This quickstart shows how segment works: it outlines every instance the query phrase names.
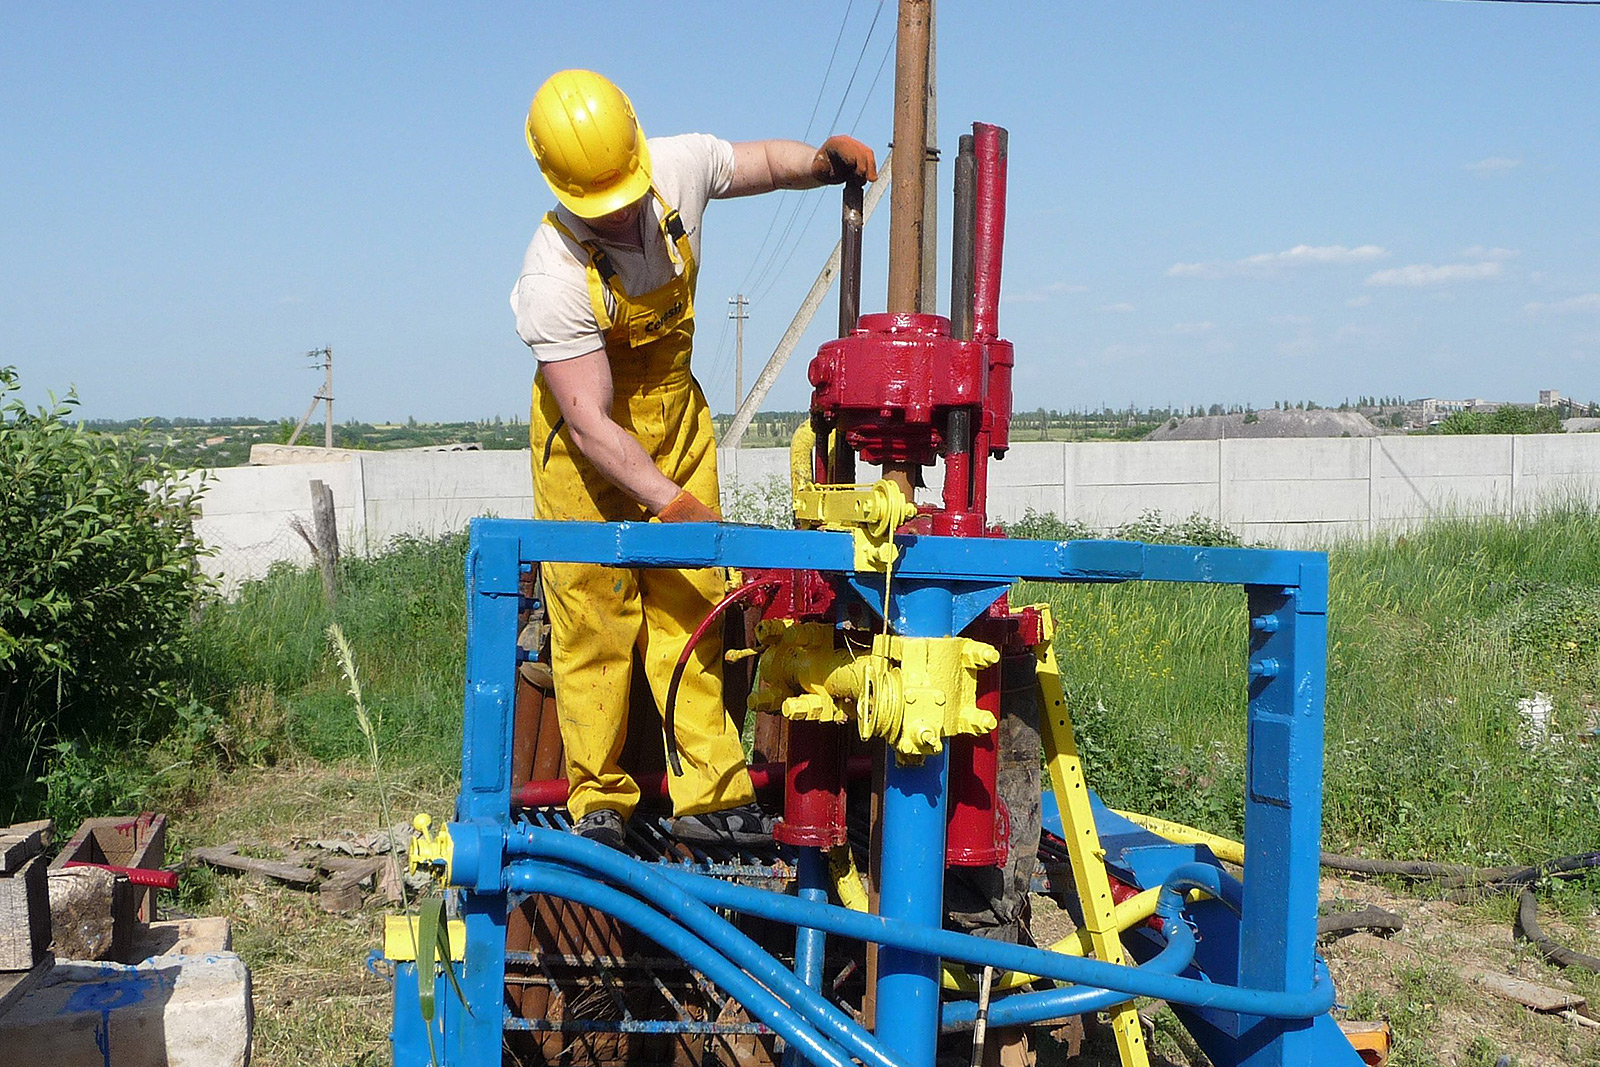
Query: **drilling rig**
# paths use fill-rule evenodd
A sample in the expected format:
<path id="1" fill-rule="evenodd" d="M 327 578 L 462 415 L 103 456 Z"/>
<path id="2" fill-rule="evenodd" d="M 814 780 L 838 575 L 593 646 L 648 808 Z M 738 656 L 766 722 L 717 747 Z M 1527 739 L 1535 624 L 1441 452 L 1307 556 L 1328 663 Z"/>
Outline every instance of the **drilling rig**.
<path id="1" fill-rule="evenodd" d="M 1003 127 L 978 122 L 961 138 L 954 171 L 950 316 L 919 310 L 922 160 L 894 168 L 887 310 L 860 314 L 861 187 L 844 189 L 839 333 L 810 362 L 811 419 L 791 448 L 795 530 L 716 523 L 577 523 L 484 519 L 473 522 L 466 569 L 468 622 L 461 785 L 454 819 L 439 828 L 419 815 L 410 860 L 448 895 L 446 914 L 390 918 L 384 951 L 394 968 L 393 1060 L 400 1067 L 719 1062 L 934 1067 L 944 1036 L 982 1051 L 985 1032 L 1103 1013 L 1125 1067 L 1149 1062 L 1134 1000 L 1163 998 L 1214 1064 L 1351 1067 L 1362 1062 L 1331 1016 L 1333 981 L 1315 952 L 1326 652 L 1327 560 L 1316 552 L 1006 538 L 987 516 L 988 465 L 1007 453 L 1014 349 L 998 332 L 1009 141 Z M 695 634 L 720 626 L 729 639 L 724 691 L 736 721 L 750 717 L 756 789 L 781 816 L 771 849 L 715 849 L 674 841 L 665 820 L 635 815 L 623 853 L 570 834 L 537 575 L 548 561 L 629 567 L 728 568 L 730 591 Z M 1059 673 L 1049 606 L 1010 602 L 1019 583 L 1185 583 L 1244 587 L 1248 641 L 1243 880 L 1202 843 L 1169 841 L 1109 811 L 1087 786 Z M 950 886 L 975 871 L 1000 895 L 1018 877 L 1064 902 L 1079 929 L 1046 948 L 946 928 Z M 663 708 L 638 686 L 624 763 L 646 794 L 662 795 L 677 762 L 671 692 Z M 894 144 L 922 146 L 927 40 L 915 38 L 918 3 L 902 0 Z M 1027 805 L 1006 804 L 1004 726 L 1014 716 L 1037 721 L 1049 787 Z"/>

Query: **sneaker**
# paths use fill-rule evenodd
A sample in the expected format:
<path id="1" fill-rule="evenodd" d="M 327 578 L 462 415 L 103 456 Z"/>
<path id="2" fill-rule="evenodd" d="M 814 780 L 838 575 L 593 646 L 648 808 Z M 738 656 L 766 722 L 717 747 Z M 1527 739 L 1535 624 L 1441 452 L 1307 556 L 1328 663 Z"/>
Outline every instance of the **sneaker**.
<path id="1" fill-rule="evenodd" d="M 673 820 L 673 833 L 680 840 L 727 846 L 763 845 L 771 842 L 774 820 L 765 814 L 755 802 L 736 807 L 680 817 Z"/>
<path id="2" fill-rule="evenodd" d="M 572 832 L 589 840 L 594 841 L 620 851 L 624 851 L 624 822 L 620 814 L 613 809 L 599 808 L 588 813 L 576 822 Z"/>

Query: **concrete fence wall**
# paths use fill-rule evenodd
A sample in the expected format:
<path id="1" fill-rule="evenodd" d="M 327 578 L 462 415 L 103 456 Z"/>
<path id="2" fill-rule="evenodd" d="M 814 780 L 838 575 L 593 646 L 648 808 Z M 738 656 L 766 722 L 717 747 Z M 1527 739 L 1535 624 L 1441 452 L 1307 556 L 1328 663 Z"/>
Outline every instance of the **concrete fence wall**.
<path id="1" fill-rule="evenodd" d="M 1155 509 L 1171 520 L 1199 514 L 1229 526 L 1247 540 L 1298 548 L 1408 529 L 1443 515 L 1469 513 L 1517 515 L 1566 498 L 1600 502 L 1600 434 L 1567 435 L 1264 439 L 1187 442 L 1018 444 L 990 468 L 990 516 L 1013 521 L 1032 508 L 1108 530 Z M 310 562 L 310 550 L 290 525 L 297 516 L 310 527 L 311 480 L 322 480 L 333 492 L 341 544 L 346 552 L 370 552 L 403 535 L 430 537 L 461 529 L 474 516 L 528 517 L 531 513 L 531 481 L 527 451 L 334 453 L 318 462 L 209 470 L 198 534 L 213 551 L 206 568 L 229 584 L 262 576 L 275 561 Z M 788 459 L 785 449 L 721 451 L 724 500 L 764 492 L 787 481 Z M 938 471 L 918 499 L 937 501 Z"/>

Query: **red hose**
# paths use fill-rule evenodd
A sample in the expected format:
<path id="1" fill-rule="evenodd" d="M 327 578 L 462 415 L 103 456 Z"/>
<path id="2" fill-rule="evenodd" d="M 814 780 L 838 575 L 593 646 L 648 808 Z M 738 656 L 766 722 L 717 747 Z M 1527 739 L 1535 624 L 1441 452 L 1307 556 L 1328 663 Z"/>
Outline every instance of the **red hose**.
<path id="1" fill-rule="evenodd" d="M 62 866 L 69 868 L 74 867 L 91 867 L 110 871 L 126 876 L 131 884 L 173 891 L 179 888 L 179 878 L 177 872 L 158 869 L 137 868 L 80 861 L 69 861 Z"/>
<path id="2" fill-rule="evenodd" d="M 695 629 L 686 643 L 674 668 L 662 711 L 667 758 L 674 776 L 683 776 L 675 734 L 675 702 L 680 682 L 690 656 L 711 625 L 728 607 L 751 593 L 770 589 L 774 594 L 783 583 L 775 579 L 766 579 L 748 583 L 727 594 Z"/>

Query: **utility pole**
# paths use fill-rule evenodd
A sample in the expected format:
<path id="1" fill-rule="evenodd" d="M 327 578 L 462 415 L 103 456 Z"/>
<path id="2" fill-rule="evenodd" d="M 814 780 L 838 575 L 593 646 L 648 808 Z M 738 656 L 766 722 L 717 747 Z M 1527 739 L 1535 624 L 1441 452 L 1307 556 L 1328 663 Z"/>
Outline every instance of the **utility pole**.
<path id="1" fill-rule="evenodd" d="M 321 390 L 314 395 L 310 404 L 289 438 L 287 444 L 293 445 L 303 430 L 319 402 L 325 402 L 325 420 L 324 447 L 329 449 L 333 448 L 333 403 L 332 374 L 333 360 L 331 346 L 305 353 L 308 358 L 319 361 L 313 364 L 314 368 L 324 369 L 325 373 L 324 383 Z"/>
<path id="2" fill-rule="evenodd" d="M 743 381 L 743 343 L 744 323 L 749 316 L 747 312 L 748 300 L 742 293 L 728 299 L 733 308 L 728 317 L 736 321 L 736 366 L 735 370 L 736 384 L 733 410 L 737 413 L 744 398 Z"/>

